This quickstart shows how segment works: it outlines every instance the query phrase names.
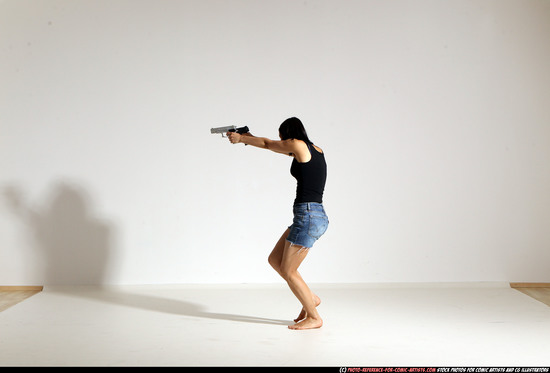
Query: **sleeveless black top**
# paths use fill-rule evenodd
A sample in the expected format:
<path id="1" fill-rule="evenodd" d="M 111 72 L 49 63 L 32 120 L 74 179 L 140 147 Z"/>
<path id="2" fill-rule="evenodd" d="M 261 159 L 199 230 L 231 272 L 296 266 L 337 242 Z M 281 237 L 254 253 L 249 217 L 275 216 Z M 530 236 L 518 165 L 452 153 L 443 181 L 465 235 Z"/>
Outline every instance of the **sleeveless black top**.
<path id="1" fill-rule="evenodd" d="M 323 153 L 318 152 L 312 144 L 307 144 L 309 150 L 311 155 L 311 160 L 305 163 L 301 163 L 294 159 L 291 165 L 290 171 L 291 175 L 297 179 L 297 184 L 296 197 L 294 204 L 306 202 L 313 202 L 322 203 L 322 199 L 326 181 L 327 173 L 327 167 Z"/>

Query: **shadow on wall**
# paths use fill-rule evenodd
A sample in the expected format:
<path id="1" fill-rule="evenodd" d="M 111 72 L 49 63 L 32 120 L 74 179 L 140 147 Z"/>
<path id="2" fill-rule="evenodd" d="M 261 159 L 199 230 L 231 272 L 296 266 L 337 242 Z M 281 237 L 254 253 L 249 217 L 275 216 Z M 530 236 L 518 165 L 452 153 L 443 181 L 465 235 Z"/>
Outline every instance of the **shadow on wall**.
<path id="1" fill-rule="evenodd" d="M 100 285 L 100 286 L 68 288 L 58 287 L 56 291 L 69 296 L 74 296 L 106 303 L 156 312 L 211 319 L 260 324 L 291 325 L 288 321 L 247 315 L 207 312 L 204 306 L 181 299 L 164 298 L 155 295 L 141 294 L 105 287 L 109 265 L 109 260 L 113 255 L 112 238 L 114 231 L 113 225 L 96 217 L 89 195 L 82 187 L 66 183 L 59 183 L 53 189 L 50 196 L 43 205 L 36 206 L 26 201 L 23 189 L 12 186 L 3 189 L 5 199 L 15 217 L 24 225 L 24 231 L 32 238 L 34 252 L 39 255 L 44 266 L 44 285 Z"/>
<path id="2" fill-rule="evenodd" d="M 45 285 L 73 285 L 90 284 L 99 285 L 105 283 L 109 258 L 112 254 L 111 242 L 113 233 L 113 226 L 105 221 L 95 217 L 89 194 L 82 187 L 62 182 L 54 187 L 46 203 L 40 206 L 31 205 L 24 197 L 24 189 L 12 186 L 4 188 L 4 196 L 12 212 L 23 225 L 26 233 L 30 236 L 33 248 L 43 264 L 44 271 L 43 280 Z"/>

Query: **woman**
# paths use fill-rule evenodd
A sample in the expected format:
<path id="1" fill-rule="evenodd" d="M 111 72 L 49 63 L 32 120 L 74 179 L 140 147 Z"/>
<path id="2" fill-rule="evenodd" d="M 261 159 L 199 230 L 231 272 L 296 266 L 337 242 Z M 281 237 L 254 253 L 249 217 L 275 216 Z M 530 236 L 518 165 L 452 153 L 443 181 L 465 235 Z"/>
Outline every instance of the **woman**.
<path id="1" fill-rule="evenodd" d="M 298 268 L 315 242 L 326 230 L 328 226 L 328 218 L 323 207 L 322 200 L 326 179 L 327 170 L 323 150 L 312 143 L 309 139 L 302 123 L 298 118 L 289 118 L 282 123 L 279 129 L 279 141 L 253 136 L 249 134 L 226 133 L 232 144 L 241 143 L 269 150 L 294 157 L 291 167 L 291 173 L 297 180 L 297 190 L 293 210 L 294 216 L 293 223 L 283 234 L 275 246 L 268 259 L 270 264 L 287 282 L 290 288 L 303 307 L 294 325 L 288 327 L 296 330 L 318 328 L 322 326 L 323 322 L 316 308 L 321 302 L 318 296 L 311 291 L 298 272 Z"/>

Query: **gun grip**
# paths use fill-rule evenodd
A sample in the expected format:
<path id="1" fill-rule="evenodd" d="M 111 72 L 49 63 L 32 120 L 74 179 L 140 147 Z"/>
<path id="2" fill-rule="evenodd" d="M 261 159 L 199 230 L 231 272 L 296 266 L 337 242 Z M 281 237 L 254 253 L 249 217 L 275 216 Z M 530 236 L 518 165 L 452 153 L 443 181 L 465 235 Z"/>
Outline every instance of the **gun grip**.
<path id="1" fill-rule="evenodd" d="M 247 133 L 249 132 L 249 128 L 246 126 L 238 128 L 236 130 L 237 133 L 242 134 Z"/>
<path id="2" fill-rule="evenodd" d="M 243 127 L 240 127 L 235 129 L 231 129 L 227 132 L 235 132 L 239 134 L 249 133 L 249 128 L 246 126 Z M 246 147 L 249 144 L 245 144 Z M 222 135 L 223 137 L 223 134 Z"/>

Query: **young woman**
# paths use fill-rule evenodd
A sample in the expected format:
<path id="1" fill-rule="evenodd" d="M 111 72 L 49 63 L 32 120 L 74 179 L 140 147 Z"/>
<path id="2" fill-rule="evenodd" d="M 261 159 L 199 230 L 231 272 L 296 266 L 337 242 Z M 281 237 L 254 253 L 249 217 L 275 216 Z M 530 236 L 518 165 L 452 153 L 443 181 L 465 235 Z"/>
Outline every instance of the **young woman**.
<path id="1" fill-rule="evenodd" d="M 329 222 L 322 203 L 322 199 L 326 180 L 327 170 L 324 154 L 322 149 L 314 145 L 309 139 L 302 123 L 299 119 L 294 117 L 286 120 L 279 126 L 279 133 L 280 141 L 257 137 L 247 134 L 227 133 L 230 143 L 243 143 L 294 157 L 290 171 L 297 180 L 297 189 L 293 209 L 294 216 L 293 223 L 283 234 L 275 246 L 268 259 L 269 263 L 287 282 L 291 290 L 303 306 L 298 318 L 294 320 L 295 324 L 288 327 L 295 330 L 318 328 L 322 326 L 323 322 L 316 308 L 322 301 L 309 288 L 298 272 L 298 268 L 315 242 L 325 233 Z"/>

